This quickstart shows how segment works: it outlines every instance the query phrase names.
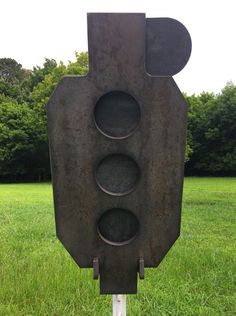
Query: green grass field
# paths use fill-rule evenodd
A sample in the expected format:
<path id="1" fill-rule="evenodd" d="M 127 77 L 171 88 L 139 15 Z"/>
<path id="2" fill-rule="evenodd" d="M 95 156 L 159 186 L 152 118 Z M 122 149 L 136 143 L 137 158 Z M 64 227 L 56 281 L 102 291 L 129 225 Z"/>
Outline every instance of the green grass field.
<path id="1" fill-rule="evenodd" d="M 139 282 L 139 294 L 127 297 L 127 315 L 154 315 L 236 315 L 236 178 L 185 178 L 185 185 L 181 236 L 174 246 L 157 269 L 146 269 L 145 280 Z M 0 186 L 0 316 L 17 315 L 25 316 L 34 315 L 64 316 L 111 315 L 112 307 L 111 296 L 99 296 L 98 282 L 92 280 L 92 270 L 79 269 L 56 238 L 52 197 L 52 189 L 50 184 L 13 184 Z"/>

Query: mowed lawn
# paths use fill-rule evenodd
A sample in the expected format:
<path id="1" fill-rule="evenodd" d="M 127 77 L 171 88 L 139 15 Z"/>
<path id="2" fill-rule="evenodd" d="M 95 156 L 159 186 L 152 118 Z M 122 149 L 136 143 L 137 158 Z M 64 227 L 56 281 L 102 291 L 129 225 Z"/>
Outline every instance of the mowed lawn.
<path id="1" fill-rule="evenodd" d="M 138 295 L 127 296 L 127 305 L 128 315 L 151 315 L 155 316 L 164 315 L 236 315 L 236 178 L 185 178 L 183 210 L 181 236 L 157 269 L 145 269 L 145 281 L 140 281 Z M 6 316 L 11 315 L 61 316 L 112 315 L 112 301 L 111 296 L 99 295 L 98 281 L 92 281 L 92 271 L 88 269 L 79 269 L 55 237 L 55 229 L 51 184 L 10 184 L 0 186 L 0 315 Z"/>

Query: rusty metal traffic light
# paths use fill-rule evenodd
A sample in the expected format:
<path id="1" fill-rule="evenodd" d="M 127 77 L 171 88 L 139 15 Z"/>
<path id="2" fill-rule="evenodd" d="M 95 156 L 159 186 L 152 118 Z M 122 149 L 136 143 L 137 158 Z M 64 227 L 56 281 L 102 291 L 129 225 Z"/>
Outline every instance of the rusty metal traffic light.
<path id="1" fill-rule="evenodd" d="M 89 73 L 85 76 L 67 76 L 62 79 L 50 99 L 47 108 L 47 112 L 57 236 L 78 265 L 82 268 L 94 268 L 94 278 L 100 278 L 100 293 L 125 294 L 137 292 L 137 274 L 144 279 L 144 267 L 157 267 L 180 234 L 180 225 L 186 129 L 187 106 L 172 76 L 183 68 L 187 62 L 191 52 L 191 42 L 189 34 L 183 25 L 176 20 L 165 18 L 146 19 L 144 14 L 88 14 Z"/>

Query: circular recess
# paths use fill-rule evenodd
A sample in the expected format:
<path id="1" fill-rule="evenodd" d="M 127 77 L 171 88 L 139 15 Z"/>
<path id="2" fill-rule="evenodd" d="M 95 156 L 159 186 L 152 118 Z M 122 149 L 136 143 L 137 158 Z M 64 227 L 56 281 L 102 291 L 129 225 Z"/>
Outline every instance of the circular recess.
<path id="1" fill-rule="evenodd" d="M 96 126 L 101 133 L 108 137 L 121 139 L 127 137 L 134 132 L 140 120 L 141 114 L 139 105 L 135 99 L 130 95 L 126 93 L 119 91 L 112 91 L 102 96 L 98 101 L 95 107 L 94 113 L 94 117 Z"/>
<path id="2" fill-rule="evenodd" d="M 107 193 L 113 195 L 117 195 L 119 196 L 127 194 L 132 191 L 140 176 L 139 168 L 136 162 L 130 157 L 126 155 L 122 154 L 112 154 L 107 156 L 102 160 L 100 162 L 97 167 L 96 171 L 96 175 L 95 175 L 97 183 L 102 190 Z"/>
<path id="3" fill-rule="evenodd" d="M 126 244 L 132 241 L 136 235 L 139 229 L 139 222 L 137 218 L 133 213 L 128 210 L 120 208 L 114 208 L 105 212 L 100 218 L 98 224 L 98 232 L 101 238 L 106 242 L 113 245 L 117 245 L 117 246 Z"/>

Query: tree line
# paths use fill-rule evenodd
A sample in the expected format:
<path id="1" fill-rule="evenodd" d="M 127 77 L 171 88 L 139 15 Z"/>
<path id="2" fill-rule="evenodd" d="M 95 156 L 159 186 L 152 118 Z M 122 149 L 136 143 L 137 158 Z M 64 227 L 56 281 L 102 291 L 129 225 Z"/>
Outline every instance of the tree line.
<path id="1" fill-rule="evenodd" d="M 0 181 L 15 181 L 30 180 L 41 181 L 50 179 L 50 172 L 45 106 L 52 92 L 63 75 L 85 75 L 88 71 L 88 53 L 76 53 L 76 62 L 69 61 L 67 66 L 63 62 L 58 63 L 53 59 L 46 59 L 42 67 L 37 66 L 30 70 L 24 69 L 16 60 L 9 58 L 0 58 Z M 228 83 L 219 94 L 204 92 L 199 95 L 185 95 L 189 108 L 188 115 L 188 126 L 185 170 L 187 175 L 236 175 L 236 86 L 232 83 Z"/>

